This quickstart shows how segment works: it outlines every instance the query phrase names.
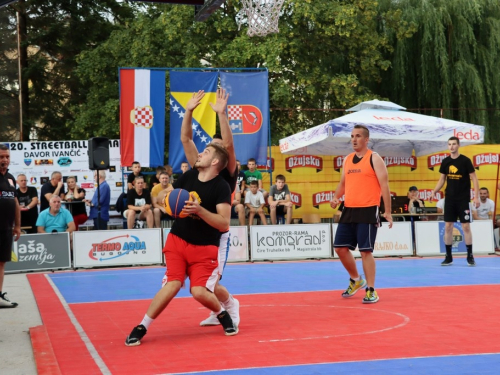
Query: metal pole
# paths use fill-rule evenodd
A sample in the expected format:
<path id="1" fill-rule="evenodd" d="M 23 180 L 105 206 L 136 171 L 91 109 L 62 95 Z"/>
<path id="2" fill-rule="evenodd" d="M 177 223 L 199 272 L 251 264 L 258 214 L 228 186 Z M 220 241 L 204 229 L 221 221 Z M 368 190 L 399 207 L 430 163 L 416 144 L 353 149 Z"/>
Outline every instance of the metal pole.
<path id="1" fill-rule="evenodd" d="M 22 79 L 22 75 L 21 52 L 21 28 L 20 26 L 21 22 L 20 9 L 16 11 L 17 19 L 17 37 L 18 59 L 18 69 L 19 91 L 19 126 L 20 136 L 19 141 L 22 142 L 23 140 L 23 102 Z"/>

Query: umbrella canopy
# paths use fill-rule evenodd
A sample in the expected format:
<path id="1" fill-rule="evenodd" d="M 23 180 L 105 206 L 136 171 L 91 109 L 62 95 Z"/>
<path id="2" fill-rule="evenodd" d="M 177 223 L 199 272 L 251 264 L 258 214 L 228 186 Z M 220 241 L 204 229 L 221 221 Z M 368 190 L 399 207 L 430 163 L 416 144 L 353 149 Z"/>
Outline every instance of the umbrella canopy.
<path id="1" fill-rule="evenodd" d="M 347 155 L 353 151 L 350 142 L 351 131 L 356 124 L 365 125 L 370 131 L 370 137 L 369 148 L 384 156 L 411 156 L 414 149 L 416 156 L 426 155 L 439 152 L 447 149 L 447 142 L 450 137 L 455 136 L 459 138 L 461 145 L 479 144 L 484 142 L 484 127 L 476 125 L 440 118 L 402 111 L 371 109 L 366 109 L 361 111 L 352 113 L 330 121 L 280 140 L 280 149 L 282 153 L 296 155 L 300 154 L 319 155 Z"/>
<path id="2" fill-rule="evenodd" d="M 376 109 L 399 110 L 405 110 L 406 108 L 399 105 L 395 103 L 388 101 L 380 101 L 376 99 L 374 99 L 374 100 L 362 102 L 353 107 L 350 108 L 345 111 L 350 112 L 360 111 L 366 109 Z"/>

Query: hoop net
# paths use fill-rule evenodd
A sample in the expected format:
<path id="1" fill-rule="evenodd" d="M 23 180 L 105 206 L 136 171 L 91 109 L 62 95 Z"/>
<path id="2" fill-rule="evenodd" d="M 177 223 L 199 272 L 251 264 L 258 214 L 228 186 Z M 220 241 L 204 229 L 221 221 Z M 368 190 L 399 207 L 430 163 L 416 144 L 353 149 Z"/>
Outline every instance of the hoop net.
<path id="1" fill-rule="evenodd" d="M 271 33 L 279 33 L 278 23 L 280 12 L 285 0 L 241 0 L 243 8 L 242 10 L 247 18 L 248 28 L 247 35 L 251 37 L 254 36 L 265 36 Z"/>

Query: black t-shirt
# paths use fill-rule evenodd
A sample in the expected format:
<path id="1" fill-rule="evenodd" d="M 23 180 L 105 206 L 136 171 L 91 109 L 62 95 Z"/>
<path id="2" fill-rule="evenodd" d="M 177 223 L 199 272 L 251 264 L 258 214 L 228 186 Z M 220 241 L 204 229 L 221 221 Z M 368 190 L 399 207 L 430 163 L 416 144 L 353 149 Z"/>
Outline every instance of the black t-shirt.
<path id="1" fill-rule="evenodd" d="M 44 196 L 48 193 L 53 194 L 57 187 L 58 186 L 53 186 L 50 181 L 49 181 L 42 186 L 40 196 L 40 212 L 48 208 L 49 208 L 49 201 Z M 61 189 L 59 194 L 65 194 L 64 185 L 63 185 Z"/>
<path id="2" fill-rule="evenodd" d="M 151 205 L 151 197 L 150 193 L 148 189 L 144 189 L 143 188 L 141 196 L 137 193 L 136 189 L 130 189 L 127 193 L 127 206 L 129 205 L 138 206 L 142 206 L 147 204 Z"/>
<path id="3" fill-rule="evenodd" d="M 159 179 L 155 176 L 157 175 L 152 175 L 149 181 L 149 188 L 151 188 L 152 189 L 155 185 L 160 183 Z"/>
<path id="4" fill-rule="evenodd" d="M 13 227 L 15 219 L 16 201 L 16 182 L 14 176 L 7 172 L 5 175 L 1 173 L 0 174 L 0 230 L 11 230 Z"/>
<path id="5" fill-rule="evenodd" d="M 144 176 L 140 171 L 138 175 L 139 176 L 136 176 L 133 172 L 128 175 L 127 182 L 133 184 L 136 177 L 140 176 L 141 176 L 145 179 L 143 180 L 146 181 Z M 155 175 L 154 177 L 156 177 Z"/>
<path id="6" fill-rule="evenodd" d="M 463 155 L 459 155 L 455 160 L 449 156 L 443 159 L 439 172 L 446 175 L 447 185 L 445 191 L 445 195 L 446 199 L 461 200 L 470 200 L 470 187 L 471 189 L 470 173 L 476 172 L 470 159 Z"/>
<path id="7" fill-rule="evenodd" d="M 82 214 L 87 214 L 85 203 L 83 201 L 84 198 L 79 199 L 75 199 L 72 201 L 76 203 L 69 203 L 68 206 L 71 205 L 71 211 L 72 216 L 76 216 Z M 86 191 L 82 188 L 79 188 L 77 193 L 84 193 L 85 195 Z"/>
<path id="8" fill-rule="evenodd" d="M 236 173 L 237 169 L 237 165 L 236 168 L 233 174 L 233 176 L 231 176 L 228 169 L 226 168 L 222 170 L 219 174 L 224 180 L 228 183 L 231 190 L 231 193 L 233 193 L 236 187 L 237 180 L 238 178 L 238 174 Z"/>
<path id="9" fill-rule="evenodd" d="M 243 182 L 245 178 L 245 172 L 240 170 L 237 176 L 237 183 L 241 191 L 242 186 L 242 182 Z"/>
<path id="10" fill-rule="evenodd" d="M 191 192 L 196 192 L 200 198 L 200 205 L 207 210 L 216 214 L 216 205 L 223 203 L 231 204 L 231 190 L 227 182 L 221 176 L 217 176 L 209 181 L 203 182 L 198 179 L 199 172 L 196 168 L 188 171 L 179 177 L 179 178 L 174 184 L 174 188 L 181 188 Z M 170 232 L 191 244 L 198 245 L 212 245 L 219 246 L 220 238 L 221 234 L 219 230 L 213 227 L 197 216 L 191 215 L 189 217 L 175 220 Z"/>
<path id="11" fill-rule="evenodd" d="M 31 203 L 33 199 L 38 197 L 37 189 L 33 187 L 28 186 L 26 191 L 24 194 L 18 187 L 17 192 L 18 200 L 20 204 L 24 203 L 24 207 L 28 207 Z M 35 206 L 31 208 L 27 211 L 21 211 L 21 226 L 34 226 L 38 217 L 38 208 L 36 204 Z"/>

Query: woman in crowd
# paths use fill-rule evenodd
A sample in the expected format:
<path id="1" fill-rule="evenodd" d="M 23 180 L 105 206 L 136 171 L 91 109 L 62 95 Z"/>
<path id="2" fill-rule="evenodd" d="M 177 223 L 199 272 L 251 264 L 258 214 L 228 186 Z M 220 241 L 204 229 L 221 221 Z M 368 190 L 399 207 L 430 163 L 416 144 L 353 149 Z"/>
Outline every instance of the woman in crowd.
<path id="1" fill-rule="evenodd" d="M 66 199 L 67 202 L 72 202 L 67 205 L 73 217 L 76 228 L 77 231 L 80 225 L 86 222 L 88 218 L 86 210 L 85 203 L 83 200 L 85 197 L 85 190 L 79 187 L 76 182 L 76 177 L 71 176 L 66 179 L 67 184 L 67 188 Z"/>

